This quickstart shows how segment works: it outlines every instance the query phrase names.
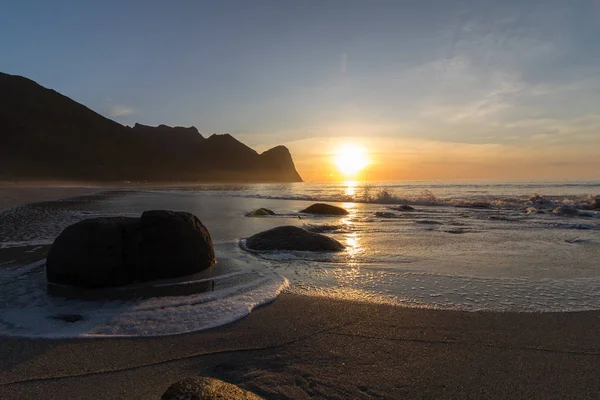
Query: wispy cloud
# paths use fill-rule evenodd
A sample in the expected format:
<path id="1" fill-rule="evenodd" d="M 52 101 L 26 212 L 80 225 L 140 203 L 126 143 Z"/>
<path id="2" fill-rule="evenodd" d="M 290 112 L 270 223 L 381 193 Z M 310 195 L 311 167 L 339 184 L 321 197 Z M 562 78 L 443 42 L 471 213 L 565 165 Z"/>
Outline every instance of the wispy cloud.
<path id="1" fill-rule="evenodd" d="M 135 109 L 132 107 L 126 105 L 118 104 L 109 104 L 107 114 L 111 117 L 122 117 L 131 115 L 135 113 Z"/>

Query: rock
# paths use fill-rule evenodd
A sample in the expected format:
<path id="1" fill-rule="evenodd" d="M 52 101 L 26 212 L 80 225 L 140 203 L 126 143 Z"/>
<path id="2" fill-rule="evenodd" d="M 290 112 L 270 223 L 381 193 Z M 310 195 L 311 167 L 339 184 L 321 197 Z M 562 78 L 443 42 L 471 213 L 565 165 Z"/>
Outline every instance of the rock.
<path id="1" fill-rule="evenodd" d="M 556 206 L 554 202 L 539 195 L 535 194 L 528 199 L 529 203 L 534 207 L 539 209 L 540 208 L 552 208 Z"/>
<path id="2" fill-rule="evenodd" d="M 417 220 L 413 222 L 420 224 L 433 225 L 441 225 L 442 223 L 437 221 L 429 220 Z"/>
<path id="3" fill-rule="evenodd" d="M 349 214 L 348 211 L 340 207 L 322 203 L 316 203 L 299 212 L 304 213 L 312 214 L 333 215 L 345 215 Z"/>
<path id="4" fill-rule="evenodd" d="M 397 211 L 401 211 L 406 212 L 415 211 L 415 208 L 412 207 L 408 205 L 401 205 L 399 206 L 393 207 L 389 207 L 393 210 Z"/>
<path id="5" fill-rule="evenodd" d="M 191 377 L 182 380 L 171 385 L 162 396 L 161 400 L 246 400 L 261 400 L 262 398 L 251 392 L 242 389 L 237 386 L 217 379 L 205 377 Z"/>
<path id="6" fill-rule="evenodd" d="M 157 210 L 144 212 L 140 218 L 96 218 L 84 220 L 68 227 L 60 234 L 50 248 L 46 263 L 46 272 L 49 282 L 87 288 L 97 288 L 121 286 L 137 282 L 178 277 L 192 274 L 213 266 L 215 262 L 212 240 L 208 231 L 197 217 L 189 213 Z"/>
<path id="7" fill-rule="evenodd" d="M 465 202 L 467 203 L 459 204 L 455 205 L 455 207 L 460 208 L 469 208 L 486 209 L 491 208 L 491 204 L 487 202 Z"/>
<path id="8" fill-rule="evenodd" d="M 555 214 L 562 216 L 579 216 L 580 212 L 576 209 L 572 207 L 565 205 L 558 207 L 551 211 Z"/>
<path id="9" fill-rule="evenodd" d="M 462 234 L 468 232 L 468 230 L 464 228 L 450 228 L 442 231 L 448 233 L 453 234 Z"/>
<path id="10" fill-rule="evenodd" d="M 600 196 L 595 196 L 593 199 L 592 204 L 592 208 L 598 210 L 600 210 Z"/>
<path id="11" fill-rule="evenodd" d="M 281 226 L 257 234 L 250 237 L 246 240 L 246 245 L 249 249 L 257 251 L 280 250 L 315 251 L 341 251 L 345 248 L 340 242 L 327 236 L 318 233 L 314 233 L 298 227 L 292 226 Z"/>
<path id="12" fill-rule="evenodd" d="M 527 207 L 523 209 L 523 212 L 527 214 L 545 214 L 545 212 L 534 207 Z"/>
<path id="13" fill-rule="evenodd" d="M 400 218 L 400 216 L 396 214 L 389 212 L 376 212 L 375 215 L 376 217 L 381 218 Z"/>
<path id="14" fill-rule="evenodd" d="M 185 212 L 176 212 L 161 210 L 145 211 L 140 218 L 142 233 L 141 251 L 142 259 L 141 281 L 170 278 L 192 274 L 211 267 L 215 264 L 215 256 L 211 236 L 207 229 L 195 215 Z"/>
<path id="15" fill-rule="evenodd" d="M 272 210 L 264 208 L 260 208 L 253 211 L 249 212 L 244 215 L 247 217 L 253 217 L 262 216 L 275 215 L 275 211 L 274 213 Z"/>
<path id="16" fill-rule="evenodd" d="M 53 315 L 51 318 L 55 320 L 64 321 L 62 322 L 72 323 L 77 322 L 84 319 L 85 318 L 81 315 L 77 314 L 56 314 L 58 315 Z"/>

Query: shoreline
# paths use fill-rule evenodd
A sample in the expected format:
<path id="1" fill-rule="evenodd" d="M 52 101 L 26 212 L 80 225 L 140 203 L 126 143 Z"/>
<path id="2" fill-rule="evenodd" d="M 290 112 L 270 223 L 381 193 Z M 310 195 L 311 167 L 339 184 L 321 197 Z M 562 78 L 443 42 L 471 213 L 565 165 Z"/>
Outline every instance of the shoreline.
<path id="1" fill-rule="evenodd" d="M 600 391 L 600 311 L 562 312 L 506 312 L 437 310 L 299 295 L 284 292 L 272 302 L 256 308 L 246 317 L 218 328 L 169 336 L 60 339 L 41 339 L 0 336 L 0 398 L 23 399 L 35 398 L 122 399 L 158 398 L 170 384 L 189 376 L 200 375 L 211 376 L 233 383 L 267 398 L 303 399 L 307 398 L 360 399 L 379 398 L 434 399 L 520 399 L 596 399 Z M 112 188 L 37 188 L 18 192 L 11 199 L 13 205 L 84 195 Z"/>
<path id="2" fill-rule="evenodd" d="M 491 399 L 518 398 L 540 399 L 559 398 L 587 399 L 596 398 L 600 387 L 600 337 L 596 334 L 600 326 L 600 311 L 569 313 L 513 313 L 442 311 L 319 298 L 284 293 L 271 303 L 255 309 L 249 316 L 228 325 L 204 331 L 161 337 L 50 340 L 0 337 L 0 357 L 3 367 L 0 373 L 0 398 L 107 398 L 138 399 L 159 397 L 170 384 L 187 376 L 202 375 L 212 376 L 241 386 L 267 398 L 415 398 L 487 398 Z M 100 384 L 103 393 L 94 391 Z"/>

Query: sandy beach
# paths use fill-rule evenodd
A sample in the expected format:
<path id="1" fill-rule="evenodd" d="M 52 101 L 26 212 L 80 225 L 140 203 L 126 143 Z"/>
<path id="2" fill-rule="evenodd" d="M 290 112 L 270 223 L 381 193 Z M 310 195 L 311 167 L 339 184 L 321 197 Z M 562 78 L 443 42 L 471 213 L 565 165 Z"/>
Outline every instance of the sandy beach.
<path id="1" fill-rule="evenodd" d="M 0 337 L 0 398 L 13 399 L 158 399 L 170 384 L 185 377 L 197 375 L 211 376 L 236 384 L 269 399 L 372 399 L 596 399 L 600 393 L 600 312 L 554 313 L 511 313 L 443 311 L 337 300 L 284 293 L 272 303 L 254 310 L 248 317 L 219 328 L 187 334 L 149 338 L 73 339 L 61 340 Z M 0 209 L 13 205 L 95 192 L 94 188 L 4 188 Z M 0 265 L 18 256 L 14 253 L 3 252 Z M 27 255 L 27 259 L 42 258 L 45 247 Z"/>
<path id="2" fill-rule="evenodd" d="M 33 340 L 5 338 L 0 342 L 0 357 L 3 361 L 0 373 L 0 397 L 15 399 L 47 398 L 52 399 L 157 399 L 172 382 L 188 376 L 207 375 L 237 384 L 266 398 L 283 399 L 329 398 L 334 399 L 595 399 L 600 391 L 600 340 L 597 334 L 600 324 L 599 312 L 526 314 L 510 313 L 471 313 L 412 309 L 284 294 L 271 304 L 257 309 L 248 317 L 227 326 L 203 332 L 156 338 L 91 340 Z"/>

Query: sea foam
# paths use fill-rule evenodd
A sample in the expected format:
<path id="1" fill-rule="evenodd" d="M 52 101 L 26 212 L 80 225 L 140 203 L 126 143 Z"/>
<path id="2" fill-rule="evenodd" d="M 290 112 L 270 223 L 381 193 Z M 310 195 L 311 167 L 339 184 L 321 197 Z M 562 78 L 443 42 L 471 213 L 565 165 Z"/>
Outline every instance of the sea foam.
<path id="1" fill-rule="evenodd" d="M 262 272 L 252 274 L 248 273 L 249 278 L 246 282 L 233 286 L 225 286 L 220 290 L 187 296 L 159 297 L 126 301 L 93 301 L 61 298 L 52 296 L 47 293 L 44 269 L 44 260 L 23 267 L 0 269 L 0 281 L 4 282 L 0 290 L 0 334 L 9 336 L 54 338 L 129 336 L 155 336 L 179 334 L 211 328 L 229 323 L 248 315 L 254 308 L 274 300 L 280 292 L 288 286 L 288 280 L 274 273 Z M 61 316 L 75 316 L 75 321 L 71 322 L 65 321 Z"/>

